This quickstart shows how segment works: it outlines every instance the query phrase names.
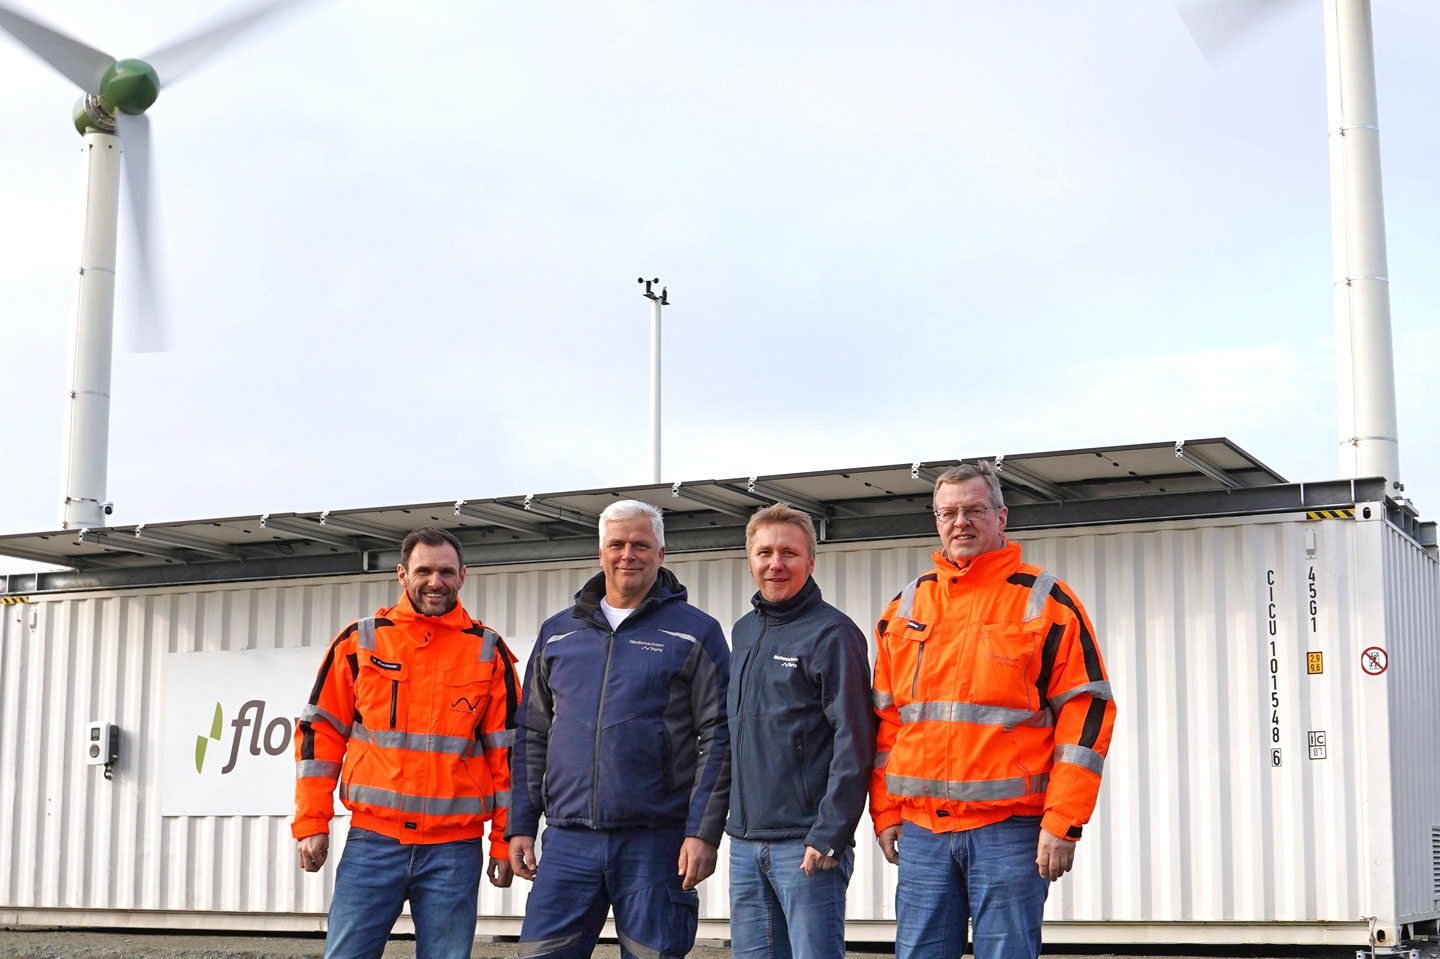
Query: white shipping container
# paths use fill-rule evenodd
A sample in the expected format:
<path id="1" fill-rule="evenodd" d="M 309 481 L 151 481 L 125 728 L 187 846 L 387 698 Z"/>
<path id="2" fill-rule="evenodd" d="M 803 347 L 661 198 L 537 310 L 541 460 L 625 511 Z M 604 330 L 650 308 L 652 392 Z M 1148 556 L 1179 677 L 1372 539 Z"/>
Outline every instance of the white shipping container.
<path id="1" fill-rule="evenodd" d="M 1156 521 L 1017 532 L 1026 558 L 1071 583 L 1094 620 L 1119 709 L 1097 811 L 1080 844 L 1074 872 L 1054 886 L 1047 907 L 1046 941 L 1365 943 L 1371 916 L 1382 944 L 1440 916 L 1440 772 L 1432 755 L 1440 738 L 1440 615 L 1436 558 L 1388 519 L 1382 503 L 1356 503 L 1352 518 L 1311 519 L 1304 513 Z M 399 591 L 391 573 L 309 579 L 75 592 L 0 608 L 0 923 L 265 930 L 321 930 L 339 849 L 318 876 L 299 872 L 285 816 L 163 816 L 162 764 L 187 758 L 166 755 L 162 689 L 168 654 L 314 646 L 316 659 L 341 625 L 393 602 Z M 502 633 L 523 664 L 539 626 L 597 569 L 592 561 L 471 568 L 461 597 L 468 610 Z M 869 631 L 885 602 L 929 565 L 935 542 L 928 538 L 822 544 L 815 574 L 824 595 Z M 729 627 L 747 609 L 753 589 L 741 550 L 672 554 L 668 565 L 690 590 L 690 599 Z M 879 855 L 868 818 L 862 821 L 848 903 L 851 940 L 891 940 L 896 871 Z M 92 719 L 113 720 L 123 731 L 122 757 L 112 782 L 81 761 L 78 743 Z M 481 886 L 481 933 L 516 934 L 529 885 L 518 879 L 510 891 Z M 727 938 L 726 848 L 716 875 L 702 886 L 702 937 Z"/>

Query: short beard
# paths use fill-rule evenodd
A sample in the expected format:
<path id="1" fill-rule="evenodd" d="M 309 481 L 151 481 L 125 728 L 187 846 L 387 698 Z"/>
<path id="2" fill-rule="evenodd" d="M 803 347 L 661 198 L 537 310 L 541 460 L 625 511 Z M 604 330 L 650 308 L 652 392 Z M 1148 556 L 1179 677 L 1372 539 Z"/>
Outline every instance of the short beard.
<path id="1" fill-rule="evenodd" d="M 453 610 L 458 604 L 458 596 L 451 596 L 448 603 L 443 610 L 437 613 L 424 612 L 423 594 L 410 596 L 412 607 L 423 616 L 432 617 L 444 616 Z"/>

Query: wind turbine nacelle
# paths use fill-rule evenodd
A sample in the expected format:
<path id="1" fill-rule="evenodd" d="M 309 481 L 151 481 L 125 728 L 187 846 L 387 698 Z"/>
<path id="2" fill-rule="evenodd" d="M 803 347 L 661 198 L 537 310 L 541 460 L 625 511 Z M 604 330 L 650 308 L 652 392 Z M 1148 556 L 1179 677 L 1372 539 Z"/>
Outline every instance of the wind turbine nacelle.
<path id="1" fill-rule="evenodd" d="M 156 101 L 160 88 L 160 81 L 156 72 L 149 64 L 140 59 L 120 59 L 108 69 L 101 80 L 99 96 L 104 107 L 111 112 L 119 111 L 133 115 L 140 115 Z"/>
<path id="2" fill-rule="evenodd" d="M 160 85 L 157 73 L 150 65 L 139 59 L 118 60 L 107 69 L 101 80 L 98 94 L 88 94 L 77 101 L 72 111 L 72 119 L 77 130 L 82 136 L 94 131 L 115 133 L 115 113 L 120 112 L 132 115 L 140 115 L 154 103 L 158 96 Z"/>

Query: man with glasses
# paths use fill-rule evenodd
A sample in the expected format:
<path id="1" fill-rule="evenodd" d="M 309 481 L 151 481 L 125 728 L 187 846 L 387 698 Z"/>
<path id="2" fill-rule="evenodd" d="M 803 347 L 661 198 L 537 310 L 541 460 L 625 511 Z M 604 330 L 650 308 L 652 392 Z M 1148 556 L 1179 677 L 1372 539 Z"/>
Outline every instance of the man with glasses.
<path id="1" fill-rule="evenodd" d="M 973 923 L 975 959 L 1033 959 L 1039 955 L 1042 911 L 1050 883 L 1070 871 L 1081 829 L 1093 812 L 1115 716 L 1111 690 L 1089 618 L 1071 589 L 1049 572 L 1021 562 L 1020 547 L 1004 537 L 1008 514 L 993 466 L 983 463 L 957 465 L 937 478 L 932 503 L 942 547 L 934 556 L 935 567 L 910 583 L 886 608 L 877 626 L 874 698 L 880 722 L 870 810 L 883 854 L 900 869 L 896 895 L 896 959 L 958 959 L 966 949 L 967 923 Z"/>

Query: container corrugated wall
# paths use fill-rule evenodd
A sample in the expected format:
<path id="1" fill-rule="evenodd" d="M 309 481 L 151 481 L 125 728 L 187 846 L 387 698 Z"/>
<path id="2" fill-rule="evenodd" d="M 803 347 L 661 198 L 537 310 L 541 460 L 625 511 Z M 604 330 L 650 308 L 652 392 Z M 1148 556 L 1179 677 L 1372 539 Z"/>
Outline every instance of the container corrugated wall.
<path id="1" fill-rule="evenodd" d="M 1022 533 L 1026 560 L 1055 571 L 1072 585 L 1094 619 L 1120 710 L 1097 813 L 1081 842 L 1074 875 L 1054 886 L 1046 912 L 1063 940 L 1065 927 L 1114 922 L 1112 940 L 1166 938 L 1165 929 L 1191 924 L 1354 924 L 1362 914 L 1397 918 L 1436 914 L 1428 830 L 1439 822 L 1440 772 L 1431 758 L 1436 741 L 1436 562 L 1382 520 L 1308 522 L 1287 516 Z M 318 878 L 300 874 L 284 817 L 161 817 L 162 672 L 166 653 L 313 646 L 319 651 L 342 624 L 394 601 L 393 576 L 79 595 L 4 609 L 0 650 L 0 909 L 143 910 L 170 913 L 255 913 L 319 919 L 330 896 L 334 860 Z M 565 604 L 595 566 L 572 564 L 471 570 L 461 595 L 466 607 L 504 635 L 523 663 L 540 622 Z M 823 547 L 815 575 L 825 595 L 866 629 L 902 585 L 930 566 L 931 542 L 886 543 Z M 669 564 L 697 604 L 728 626 L 746 610 L 753 590 L 741 552 L 675 556 Z M 883 937 L 893 916 L 894 871 L 881 857 L 863 820 L 847 915 Z M 125 731 L 125 761 L 113 785 L 80 763 L 78 745 L 85 722 L 113 716 Z M 520 916 L 528 883 L 509 891 L 482 886 L 481 915 Z M 716 877 L 702 886 L 702 917 L 727 915 L 725 848 Z M 1367 676 L 1359 669 L 1360 649 L 1388 642 L 1393 659 L 1384 677 Z M 1310 759 L 1310 734 L 1324 733 L 1325 757 Z M 1393 861 L 1389 882 L 1371 866 Z M 1308 671 L 1314 652 L 1322 653 L 1323 671 Z M 1383 795 L 1394 815 L 1374 815 Z M 262 915 L 241 924 L 264 929 Z"/>
<path id="2" fill-rule="evenodd" d="M 1396 531 L 1383 529 L 1383 558 L 1385 573 L 1385 632 L 1390 643 L 1391 667 L 1395 674 L 1390 683 L 1389 722 L 1396 855 L 1394 867 L 1400 920 L 1434 915 L 1440 911 L 1440 798 L 1437 794 L 1437 752 L 1440 748 L 1440 599 L 1436 585 L 1436 565 L 1420 548 Z"/>

